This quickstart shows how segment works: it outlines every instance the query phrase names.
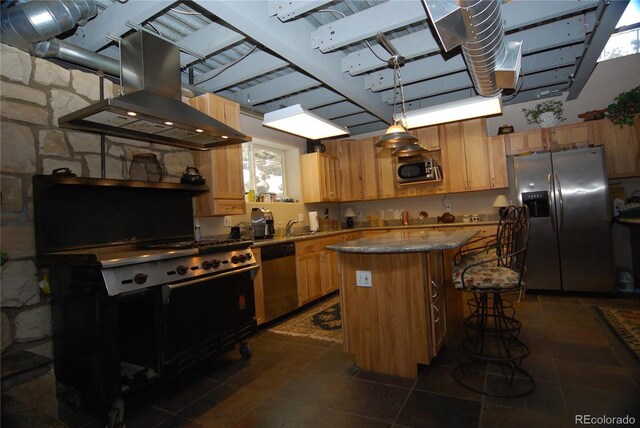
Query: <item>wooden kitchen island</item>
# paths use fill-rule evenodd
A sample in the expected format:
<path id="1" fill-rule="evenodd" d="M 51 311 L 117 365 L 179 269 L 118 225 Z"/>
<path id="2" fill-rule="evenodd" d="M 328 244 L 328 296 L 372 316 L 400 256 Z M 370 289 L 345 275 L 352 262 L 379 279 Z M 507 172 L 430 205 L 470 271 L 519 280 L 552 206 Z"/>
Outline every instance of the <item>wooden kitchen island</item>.
<path id="1" fill-rule="evenodd" d="M 345 351 L 355 354 L 355 362 L 358 367 L 375 372 L 413 378 L 418 377 L 417 364 L 429 364 L 443 344 L 447 334 L 445 277 L 444 272 L 443 251 L 459 248 L 476 235 L 477 231 L 433 231 L 405 230 L 331 245 L 326 248 L 339 252 L 341 310 L 344 346 Z"/>

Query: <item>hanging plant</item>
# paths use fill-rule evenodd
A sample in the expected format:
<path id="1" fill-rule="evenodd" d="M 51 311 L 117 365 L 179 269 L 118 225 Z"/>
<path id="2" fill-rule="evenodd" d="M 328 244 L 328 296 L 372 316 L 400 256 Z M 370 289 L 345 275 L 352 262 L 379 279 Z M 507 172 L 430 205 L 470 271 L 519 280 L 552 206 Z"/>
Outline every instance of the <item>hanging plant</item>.
<path id="1" fill-rule="evenodd" d="M 613 122 L 621 127 L 624 125 L 632 126 L 634 122 L 634 116 L 640 113 L 640 86 L 617 95 L 614 99 L 615 102 L 608 106 L 605 111 L 605 116 Z"/>
<path id="2" fill-rule="evenodd" d="M 548 100 L 537 104 L 533 109 L 522 109 L 529 124 L 537 124 L 544 128 L 554 126 L 557 122 L 567 120 L 563 117 L 564 111 L 562 101 Z"/>

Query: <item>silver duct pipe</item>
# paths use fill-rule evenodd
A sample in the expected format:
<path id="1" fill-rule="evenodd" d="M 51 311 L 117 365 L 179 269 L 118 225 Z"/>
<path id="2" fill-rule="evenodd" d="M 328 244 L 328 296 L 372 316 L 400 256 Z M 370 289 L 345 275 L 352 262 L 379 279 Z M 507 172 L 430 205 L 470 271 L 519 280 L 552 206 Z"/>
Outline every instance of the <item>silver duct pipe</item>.
<path id="1" fill-rule="evenodd" d="M 118 60 L 87 50 L 58 39 L 54 38 L 49 40 L 38 43 L 31 53 L 35 56 L 42 58 L 56 58 L 67 62 L 94 70 L 100 70 L 109 75 L 119 77 L 120 75 L 120 64 Z"/>
<path id="2" fill-rule="evenodd" d="M 519 71 L 521 54 L 521 42 L 506 44 L 504 40 L 504 31 L 501 12 L 502 1 L 496 0 L 423 0 L 441 43 L 446 52 L 462 44 L 462 52 L 475 88 L 479 95 L 490 97 L 500 94 L 502 88 L 515 88 Z M 499 79 L 495 74 L 500 73 Z"/>
<path id="3" fill-rule="evenodd" d="M 4 10 L 1 17 L 1 34 L 3 43 L 5 43 L 30 53 L 34 52 L 37 43 L 47 40 L 72 29 L 77 25 L 84 25 L 91 18 L 97 14 L 97 6 L 93 0 L 66 1 L 58 0 L 49 0 L 47 1 L 33 1 L 20 4 Z"/>

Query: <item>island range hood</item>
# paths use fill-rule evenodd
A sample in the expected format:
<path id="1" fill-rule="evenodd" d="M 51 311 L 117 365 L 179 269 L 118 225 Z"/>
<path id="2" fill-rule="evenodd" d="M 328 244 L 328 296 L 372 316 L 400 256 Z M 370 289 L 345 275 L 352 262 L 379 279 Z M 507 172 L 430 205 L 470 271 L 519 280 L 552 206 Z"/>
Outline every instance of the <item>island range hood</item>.
<path id="1" fill-rule="evenodd" d="M 61 127 L 96 133 L 189 149 L 206 150 L 216 147 L 251 141 L 251 137 L 245 135 L 181 101 L 180 58 L 179 48 L 172 44 L 151 34 L 139 30 L 122 39 L 120 48 L 122 75 L 122 83 L 124 95 L 106 99 L 61 117 L 58 122 Z"/>

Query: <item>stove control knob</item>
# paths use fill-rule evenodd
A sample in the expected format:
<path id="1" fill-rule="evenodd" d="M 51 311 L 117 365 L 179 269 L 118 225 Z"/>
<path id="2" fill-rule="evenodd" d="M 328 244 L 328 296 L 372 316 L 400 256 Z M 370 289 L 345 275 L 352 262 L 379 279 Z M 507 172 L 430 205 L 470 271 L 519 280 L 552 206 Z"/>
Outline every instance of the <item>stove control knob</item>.
<path id="1" fill-rule="evenodd" d="M 143 284 L 147 281 L 148 275 L 141 273 L 139 273 L 135 275 L 133 279 L 136 284 Z"/>
<path id="2" fill-rule="evenodd" d="M 252 256 L 252 254 L 250 253 L 249 253 L 245 254 L 246 261 L 247 260 L 251 260 Z"/>
<path id="3" fill-rule="evenodd" d="M 231 257 L 231 262 L 235 264 L 244 262 L 245 260 L 245 256 L 243 255 L 239 255 L 235 256 L 235 255 Z"/>
<path id="4" fill-rule="evenodd" d="M 206 270 L 208 270 L 212 268 L 212 263 L 209 261 L 204 261 L 202 264 L 202 268 Z"/>
<path id="5" fill-rule="evenodd" d="M 214 268 L 218 268 L 219 267 L 221 262 L 219 261 L 221 260 L 213 259 L 215 260 L 211 260 L 211 262 L 210 262 L 212 267 Z"/>
<path id="6" fill-rule="evenodd" d="M 181 265 L 176 268 L 177 273 L 181 275 L 185 275 L 188 271 L 188 267 L 184 266 L 185 265 Z"/>

